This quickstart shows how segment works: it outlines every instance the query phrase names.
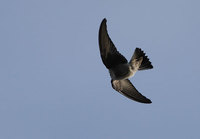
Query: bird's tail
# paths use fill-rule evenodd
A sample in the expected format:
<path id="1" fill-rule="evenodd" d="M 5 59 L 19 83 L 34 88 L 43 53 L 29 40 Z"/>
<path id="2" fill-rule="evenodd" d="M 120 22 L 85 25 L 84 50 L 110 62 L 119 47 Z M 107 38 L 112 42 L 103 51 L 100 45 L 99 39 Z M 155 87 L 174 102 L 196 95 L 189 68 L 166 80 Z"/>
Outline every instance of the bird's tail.
<path id="1" fill-rule="evenodd" d="M 134 53 L 130 61 L 131 64 L 131 62 L 136 60 L 137 61 L 141 59 L 143 59 L 141 63 L 141 65 L 140 65 L 138 70 L 143 70 L 152 69 L 153 67 L 150 61 L 149 60 L 149 59 L 145 54 L 140 48 L 136 48 Z"/>

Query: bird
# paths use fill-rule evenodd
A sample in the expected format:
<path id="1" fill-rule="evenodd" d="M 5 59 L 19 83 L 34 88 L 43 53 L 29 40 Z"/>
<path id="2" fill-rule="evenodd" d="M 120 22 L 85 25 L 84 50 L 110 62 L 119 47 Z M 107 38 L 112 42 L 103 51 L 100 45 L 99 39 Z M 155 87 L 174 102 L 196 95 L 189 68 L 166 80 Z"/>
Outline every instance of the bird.
<path id="1" fill-rule="evenodd" d="M 134 76 L 137 71 L 151 69 L 153 68 L 152 64 L 149 59 L 141 48 L 136 47 L 134 52 L 129 62 L 127 60 L 117 49 L 109 36 L 107 29 L 107 25 L 106 24 L 107 20 L 105 17 L 100 24 L 99 32 L 98 36 L 99 44 L 100 55 L 103 63 L 108 70 L 110 74 L 111 80 L 111 84 L 113 89 L 120 93 L 128 98 L 137 102 L 148 104 L 152 103 L 152 101 L 146 97 L 141 94 L 133 85 L 130 81 L 129 78 L 133 76 Z"/>

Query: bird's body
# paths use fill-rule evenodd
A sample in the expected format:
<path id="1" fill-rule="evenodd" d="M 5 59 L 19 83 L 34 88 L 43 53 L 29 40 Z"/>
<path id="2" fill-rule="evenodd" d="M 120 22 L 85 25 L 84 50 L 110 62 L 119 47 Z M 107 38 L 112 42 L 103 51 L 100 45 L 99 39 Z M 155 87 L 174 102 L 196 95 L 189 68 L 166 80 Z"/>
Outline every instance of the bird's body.
<path id="1" fill-rule="evenodd" d="M 131 83 L 128 79 L 129 78 L 133 76 L 139 70 L 144 70 L 153 68 L 150 61 L 149 60 L 145 54 L 140 48 L 136 48 L 134 53 L 130 61 L 128 62 L 124 56 L 119 53 L 110 38 L 107 32 L 106 19 L 103 19 L 103 20 L 100 26 L 99 33 L 99 45 L 101 57 L 104 64 L 109 71 L 111 78 L 111 82 L 113 89 L 114 89 L 120 93 L 133 100 L 143 103 L 151 103 L 151 100 L 150 100 L 137 91 L 137 90 Z"/>
<path id="2" fill-rule="evenodd" d="M 113 80 L 118 80 L 130 78 L 132 75 L 133 77 L 133 71 L 129 65 L 130 64 L 122 64 L 118 65 L 114 67 L 109 69 L 109 71 L 110 75 Z"/>

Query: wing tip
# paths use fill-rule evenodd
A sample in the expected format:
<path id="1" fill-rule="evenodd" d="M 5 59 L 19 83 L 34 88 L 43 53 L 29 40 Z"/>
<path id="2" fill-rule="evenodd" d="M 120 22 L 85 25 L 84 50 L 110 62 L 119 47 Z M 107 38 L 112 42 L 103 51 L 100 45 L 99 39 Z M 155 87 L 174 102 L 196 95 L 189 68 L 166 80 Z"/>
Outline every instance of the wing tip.
<path id="1" fill-rule="evenodd" d="M 103 19 L 101 23 L 101 25 L 106 24 L 107 20 L 108 19 L 104 18 Z"/>
<path id="2" fill-rule="evenodd" d="M 107 22 L 107 19 L 105 18 L 103 18 L 102 22 Z"/>
<path id="3" fill-rule="evenodd" d="M 150 104 L 153 102 L 149 99 L 148 99 L 144 102 L 141 103 Z"/>
<path id="4" fill-rule="evenodd" d="M 137 102 L 145 104 L 151 104 L 152 102 L 152 101 L 144 96 L 146 98 L 143 98 L 143 100 L 140 99 L 128 97 L 131 99 Z"/>

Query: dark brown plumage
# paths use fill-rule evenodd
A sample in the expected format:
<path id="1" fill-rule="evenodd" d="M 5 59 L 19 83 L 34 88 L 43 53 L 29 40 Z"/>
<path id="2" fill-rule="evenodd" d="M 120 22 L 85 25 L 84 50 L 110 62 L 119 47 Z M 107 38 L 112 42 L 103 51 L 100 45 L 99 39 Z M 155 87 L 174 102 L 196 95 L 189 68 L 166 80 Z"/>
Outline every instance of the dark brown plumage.
<path id="1" fill-rule="evenodd" d="M 119 53 L 113 43 L 108 34 L 107 29 L 106 23 L 106 19 L 103 19 L 100 26 L 99 33 L 99 46 L 101 57 L 102 60 L 104 64 L 109 71 L 111 78 L 111 82 L 113 89 L 114 89 L 125 96 L 129 98 L 138 102 L 145 103 L 151 103 L 151 100 L 147 98 L 140 93 L 138 91 L 132 84 L 128 79 L 128 78 L 132 76 L 137 72 L 135 71 L 141 70 L 152 69 L 153 67 L 149 59 L 145 54 L 140 48 L 136 48 L 134 53 L 129 63 L 125 57 Z"/>

